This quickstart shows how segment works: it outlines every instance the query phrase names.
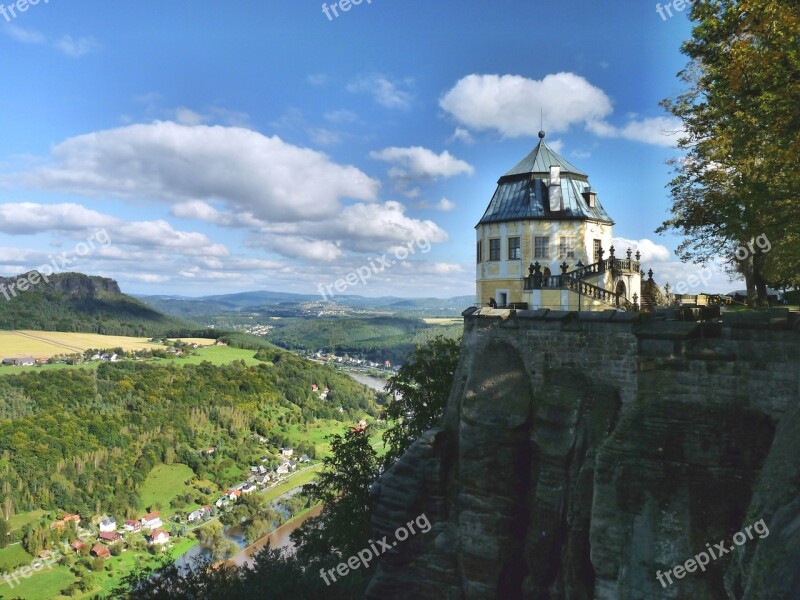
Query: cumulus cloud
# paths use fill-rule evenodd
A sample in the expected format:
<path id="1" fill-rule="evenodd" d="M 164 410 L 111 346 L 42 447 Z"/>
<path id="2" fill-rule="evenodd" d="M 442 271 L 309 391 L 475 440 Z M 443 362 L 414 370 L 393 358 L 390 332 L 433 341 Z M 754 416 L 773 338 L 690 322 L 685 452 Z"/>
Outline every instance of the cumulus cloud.
<path id="1" fill-rule="evenodd" d="M 408 92 L 402 89 L 401 86 L 409 84 L 409 81 L 401 82 L 392 81 L 383 75 L 373 74 L 375 75 L 364 76 L 359 78 L 347 85 L 346 90 L 352 93 L 369 93 L 377 103 L 387 108 L 394 109 L 405 109 L 409 107 L 413 100 L 413 96 Z"/>
<path id="2" fill-rule="evenodd" d="M 624 238 L 615 237 L 612 241 L 616 252 L 617 257 L 622 257 L 627 249 L 631 247 L 633 254 L 638 250 L 641 254 L 643 262 L 664 261 L 669 261 L 673 255 L 667 247 L 656 243 L 648 239 L 632 240 Z"/>
<path id="3" fill-rule="evenodd" d="M 371 158 L 395 164 L 388 170 L 391 178 L 410 181 L 428 181 L 440 178 L 447 178 L 462 174 L 473 175 L 474 169 L 469 163 L 456 158 L 447 151 L 438 154 L 427 148 L 418 146 L 414 147 L 391 147 L 369 153 Z"/>
<path id="4" fill-rule="evenodd" d="M 601 89 L 591 84 L 584 78 L 573 73 L 561 72 L 536 80 L 514 75 L 486 75 L 472 74 L 463 78 L 441 97 L 440 106 L 458 122 L 474 130 L 495 130 L 506 137 L 532 136 L 539 131 L 539 109 L 543 110 L 545 127 L 548 131 L 559 132 L 567 131 L 571 126 L 602 120 L 613 112 L 611 100 Z"/>
<path id="5" fill-rule="evenodd" d="M 355 253 L 383 252 L 393 247 L 417 240 L 426 240 L 431 243 L 440 243 L 448 240 L 448 234 L 433 221 L 410 218 L 406 215 L 404 205 L 394 200 L 383 203 L 358 203 L 344 208 L 338 216 L 325 222 L 299 222 L 291 224 L 266 224 L 251 238 L 250 245 L 265 247 L 285 256 L 302 257 L 331 262 L 341 257 L 344 251 Z M 313 242 L 324 242 L 313 246 Z"/>
<path id="6" fill-rule="evenodd" d="M 98 228 L 109 227 L 120 222 L 116 218 L 91 210 L 75 203 L 47 204 L 25 202 L 0 204 L 0 232 L 15 235 L 27 235 L 50 231 L 82 231 L 92 228 Z"/>
<path id="7" fill-rule="evenodd" d="M 374 201 L 380 184 L 355 167 L 336 164 L 324 153 L 288 144 L 276 136 L 268 137 L 249 129 L 217 126 L 187 126 L 172 122 L 156 122 L 148 125 L 135 125 L 78 136 L 58 144 L 53 150 L 53 164 L 22 175 L 23 182 L 40 189 L 51 189 L 89 196 L 113 196 L 129 199 L 146 198 L 176 204 L 197 200 L 222 202 L 233 212 L 252 213 L 256 218 L 275 221 L 293 221 L 299 218 L 323 219 L 337 214 L 341 208 L 340 198 Z"/>
<path id="8" fill-rule="evenodd" d="M 603 121 L 594 122 L 587 124 L 587 129 L 599 137 L 618 138 L 666 147 L 676 147 L 679 139 L 684 131 L 680 120 L 673 118 L 661 116 L 652 118 L 639 119 L 633 118 L 624 126 L 619 128 Z"/>

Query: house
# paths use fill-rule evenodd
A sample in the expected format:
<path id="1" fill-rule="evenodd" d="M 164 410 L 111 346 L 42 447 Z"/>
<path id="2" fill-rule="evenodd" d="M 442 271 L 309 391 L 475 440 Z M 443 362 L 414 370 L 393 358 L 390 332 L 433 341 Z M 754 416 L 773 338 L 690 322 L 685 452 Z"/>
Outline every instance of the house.
<path id="1" fill-rule="evenodd" d="M 101 533 L 112 532 L 116 531 L 117 525 L 115 518 L 111 517 L 100 522 L 99 529 Z"/>
<path id="2" fill-rule="evenodd" d="M 205 518 L 210 514 L 212 509 L 210 505 L 206 505 L 190 513 L 187 518 L 189 522 L 199 521 Z"/>
<path id="3" fill-rule="evenodd" d="M 158 512 L 152 512 L 146 514 L 141 520 L 142 526 L 151 529 L 155 529 L 162 526 L 163 524 Z"/>
<path id="4" fill-rule="evenodd" d="M 87 546 L 83 541 L 79 540 L 74 540 L 70 545 L 71 548 L 77 553 L 79 553 L 83 551 Z"/>
<path id="5" fill-rule="evenodd" d="M 101 541 L 108 544 L 112 544 L 117 543 L 122 540 L 122 535 L 116 532 L 101 532 L 98 537 Z"/>
<path id="6" fill-rule="evenodd" d="M 93 546 L 90 552 L 91 555 L 100 558 L 106 559 L 110 558 L 111 554 L 109 548 L 100 544 L 96 544 L 98 545 Z"/>
<path id="7" fill-rule="evenodd" d="M 293 448 L 289 447 L 283 447 L 285 448 L 281 448 L 281 456 L 286 457 L 291 457 L 293 454 Z"/>
<path id="8" fill-rule="evenodd" d="M 310 462 L 310 458 L 305 454 L 304 454 L 300 457 L 299 462 L 302 463 L 306 463 Z"/>
<path id="9" fill-rule="evenodd" d="M 288 462 L 284 462 L 276 469 L 276 473 L 279 475 L 286 474 L 289 472 L 289 464 Z"/>
<path id="10" fill-rule="evenodd" d="M 137 520 L 127 520 L 124 522 L 123 529 L 127 532 L 134 533 L 139 532 L 142 528 L 142 523 Z"/>
<path id="11" fill-rule="evenodd" d="M 36 364 L 42 365 L 43 364 L 47 364 L 48 360 L 49 362 L 50 357 L 46 356 L 41 356 L 36 358 Z"/>
<path id="12" fill-rule="evenodd" d="M 257 485 L 264 486 L 268 484 L 271 478 L 269 474 L 265 472 L 265 474 L 257 476 L 255 479 L 255 482 Z"/>
<path id="13" fill-rule="evenodd" d="M 237 489 L 230 489 L 226 491 L 226 496 L 230 499 L 228 500 L 234 501 L 238 500 L 241 496 L 242 490 L 241 492 L 241 488 Z"/>
<path id="14" fill-rule="evenodd" d="M 32 366 L 36 364 L 36 359 L 33 357 L 27 356 L 29 357 L 21 357 L 7 358 L 3 360 L 3 365 L 24 366 Z"/>
<path id="15" fill-rule="evenodd" d="M 226 495 L 217 500 L 215 504 L 218 508 L 222 508 L 228 504 L 229 504 L 230 500 L 230 498 Z"/>
<path id="16" fill-rule="evenodd" d="M 164 545 L 169 541 L 170 535 L 169 533 L 162 529 L 156 529 L 151 533 L 150 538 L 150 545 Z"/>
<path id="17" fill-rule="evenodd" d="M 538 144 L 526 157 L 499 178 L 496 190 L 476 228 L 476 299 L 478 306 L 493 308 L 521 308 L 578 311 L 626 310 L 635 308 L 641 296 L 642 271 L 639 252 L 633 259 L 631 250 L 616 257 L 612 244 L 614 222 L 600 202 L 587 174 L 566 160 L 547 145 L 545 131 L 540 131 Z"/>
<path id="18" fill-rule="evenodd" d="M 318 390 L 319 389 L 317 384 L 312 384 L 311 387 L 312 392 L 317 392 Z"/>
<path id="19" fill-rule="evenodd" d="M 242 487 L 241 492 L 243 494 L 249 494 L 255 491 L 256 491 L 256 486 L 251 483 L 247 483 Z"/>

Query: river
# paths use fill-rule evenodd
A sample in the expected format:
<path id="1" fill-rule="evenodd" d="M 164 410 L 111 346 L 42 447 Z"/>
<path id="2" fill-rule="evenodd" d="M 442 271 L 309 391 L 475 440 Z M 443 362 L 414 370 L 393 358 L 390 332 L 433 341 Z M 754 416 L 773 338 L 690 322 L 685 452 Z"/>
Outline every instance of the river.
<path id="1" fill-rule="evenodd" d="M 268 535 L 258 540 L 248 547 L 239 527 L 226 528 L 224 532 L 225 538 L 236 543 L 240 550 L 234 557 L 228 560 L 225 564 L 239 566 L 252 563 L 253 555 L 268 543 L 273 548 L 286 548 L 291 551 L 293 547 L 290 538 L 290 534 L 308 519 L 316 516 L 323 510 L 321 504 L 307 513 L 284 524 Z M 182 573 L 195 567 L 198 561 L 208 561 L 211 552 L 203 546 L 196 545 L 177 559 L 175 564 Z M 345 371 L 348 375 L 357 381 L 377 391 L 384 391 L 387 380 L 378 378 L 359 372 Z M 300 491 L 299 486 L 280 497 L 290 496 Z"/>
<path id="2" fill-rule="evenodd" d="M 388 380 L 378 378 L 358 372 L 346 371 L 346 374 L 357 381 L 368 386 L 372 389 L 383 392 Z"/>

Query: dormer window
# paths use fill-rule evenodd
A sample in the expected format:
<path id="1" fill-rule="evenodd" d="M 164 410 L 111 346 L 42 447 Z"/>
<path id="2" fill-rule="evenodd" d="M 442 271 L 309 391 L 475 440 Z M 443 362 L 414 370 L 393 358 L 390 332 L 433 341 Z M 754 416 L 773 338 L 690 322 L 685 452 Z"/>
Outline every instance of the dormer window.
<path id="1" fill-rule="evenodd" d="M 596 208 L 596 200 L 597 194 L 588 186 L 582 194 L 589 208 Z"/>

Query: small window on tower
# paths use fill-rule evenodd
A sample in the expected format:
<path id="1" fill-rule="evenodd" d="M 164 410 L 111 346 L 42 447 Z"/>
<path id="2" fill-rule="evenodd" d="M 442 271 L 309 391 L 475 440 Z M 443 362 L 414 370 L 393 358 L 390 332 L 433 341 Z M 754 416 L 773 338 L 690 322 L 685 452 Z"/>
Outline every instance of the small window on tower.
<path id="1" fill-rule="evenodd" d="M 520 237 L 510 237 L 508 240 L 508 260 L 517 260 L 521 259 L 520 241 Z"/>
<path id="2" fill-rule="evenodd" d="M 593 244 L 594 262 L 600 262 L 600 254 L 602 247 L 602 242 L 598 239 L 594 239 Z"/>
<path id="3" fill-rule="evenodd" d="M 482 240 L 478 240 L 477 243 L 477 263 L 481 263 L 482 261 Z"/>
<path id="4" fill-rule="evenodd" d="M 489 253 L 489 261 L 497 261 L 501 260 L 500 243 L 500 238 L 489 239 L 490 244 Z"/>

